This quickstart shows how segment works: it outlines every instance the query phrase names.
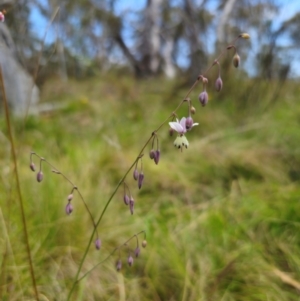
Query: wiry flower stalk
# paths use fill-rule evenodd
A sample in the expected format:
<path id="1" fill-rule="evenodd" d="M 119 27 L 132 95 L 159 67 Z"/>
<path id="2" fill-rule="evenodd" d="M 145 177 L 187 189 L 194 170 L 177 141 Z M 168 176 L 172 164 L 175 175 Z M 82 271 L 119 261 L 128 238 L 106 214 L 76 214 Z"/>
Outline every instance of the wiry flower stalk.
<path id="1" fill-rule="evenodd" d="M 143 145 L 136 158 L 120 180 L 106 202 L 104 207 L 97 221 L 94 220 L 81 194 L 75 185 L 66 177 L 55 169 L 55 173 L 61 174 L 69 183 L 75 187 L 85 205 L 85 206 L 91 217 L 94 227 L 87 245 L 79 264 L 72 286 L 69 292 L 67 300 L 69 301 L 77 283 L 87 275 L 91 270 L 80 278 L 79 277 L 83 264 L 87 256 L 88 251 L 91 245 L 96 232 L 97 232 L 97 228 L 101 222 L 105 213 L 113 198 L 123 183 L 125 188 L 125 180 L 134 167 L 136 168 L 138 162 L 144 154 L 146 148 L 152 141 L 152 148 L 149 154 L 150 157 L 157 165 L 159 161 L 161 152 L 158 143 L 158 131 L 168 122 L 173 131 L 177 132 L 178 136 L 173 144 L 182 150 L 182 147 L 187 147 L 189 144 L 185 136 L 186 132 L 199 123 L 194 123 L 190 115 L 191 113 L 195 113 L 195 108 L 191 106 L 190 101 L 188 101 L 189 105 L 189 113 L 188 118 L 184 117 L 180 119 L 182 120 L 172 121 L 176 117 L 176 113 L 189 98 L 191 92 L 195 89 L 199 82 L 203 82 L 203 90 L 199 96 L 199 100 L 203 107 L 208 103 L 208 95 L 206 90 L 208 81 L 206 75 L 215 64 L 225 53 L 229 49 L 234 48 L 236 51 L 235 43 L 239 38 L 248 39 L 250 35 L 243 33 L 231 42 L 229 46 L 225 49 L 220 54 L 208 68 L 201 74 L 197 78 L 194 83 L 187 92 L 185 96 L 179 103 L 173 112 L 152 132 L 150 136 Z M 133 214 L 134 201 L 132 196 L 125 191 L 124 192 L 124 203 L 129 205 L 131 213 Z M 144 176 L 137 172 L 133 172 L 134 179 L 138 181 L 139 188 L 141 188 L 143 182 Z M 236 57 L 237 53 L 235 50 L 235 56 L 233 60 L 234 67 L 237 67 L 240 63 L 240 59 Z M 221 90 L 223 84 L 219 81 L 217 89 Z M 128 263 L 132 265 L 131 254 L 128 258 Z M 118 261 L 117 265 L 117 269 L 121 269 L 121 262 Z M 147 243 L 145 239 L 142 243 L 142 247 L 146 247 Z M 156 148 L 154 148 L 154 144 L 156 141 Z M 98 266 L 96 265 L 92 270 Z"/>

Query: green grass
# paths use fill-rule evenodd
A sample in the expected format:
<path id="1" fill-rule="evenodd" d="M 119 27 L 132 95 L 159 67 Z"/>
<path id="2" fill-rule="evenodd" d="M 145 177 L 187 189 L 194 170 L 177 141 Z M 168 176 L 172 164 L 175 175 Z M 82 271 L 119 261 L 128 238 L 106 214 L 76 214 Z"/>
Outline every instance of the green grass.
<path id="1" fill-rule="evenodd" d="M 157 166 L 148 157 L 148 147 L 143 160 L 145 179 L 140 192 L 130 173 L 126 181 L 135 199 L 135 212 L 132 217 L 123 202 L 123 187 L 115 196 L 99 227 L 102 246 L 100 253 L 91 247 L 82 272 L 87 271 L 103 259 L 116 247 L 141 230 L 146 230 L 148 244 L 131 268 L 126 265 L 128 250 L 124 248 L 120 253 L 123 263 L 122 273 L 118 273 L 115 269 L 118 252 L 78 284 L 72 300 L 267 300 L 299 300 L 300 274 L 300 201 L 300 157 L 299 138 L 300 108 L 297 97 L 299 90 L 293 82 L 286 83 L 274 97 L 279 84 L 233 79 L 224 82 L 224 90 L 219 95 L 209 89 L 210 102 L 207 107 L 201 108 L 197 101 L 200 85 L 191 96 L 197 111 L 193 121 L 200 123 L 188 135 L 190 148 L 181 152 L 173 147 L 174 137 L 169 137 L 167 125 L 158 134 L 162 158 Z M 63 83 L 56 81 L 48 82 L 42 92 L 42 102 L 65 104 L 63 109 L 39 116 L 29 116 L 25 125 L 22 119 L 14 118 L 13 122 L 18 154 L 20 176 L 36 277 L 41 300 L 65 300 L 92 230 L 90 219 L 76 192 L 73 201 L 74 211 L 71 216 L 66 216 L 64 210 L 71 187 L 62 177 L 51 172 L 51 168 L 43 165 L 44 181 L 36 183 L 35 174 L 29 170 L 29 155 L 32 150 L 44 157 L 66 175 L 78 186 L 95 218 L 98 218 L 109 196 L 152 132 L 174 109 L 189 89 L 181 83 L 157 79 L 138 81 L 128 77 L 108 74 L 88 81 Z M 1 149 L 0 242 L 1 257 L 0 294 L 2 300 L 32 300 L 33 295 L 23 239 L 21 219 L 10 162 L 9 144 L 5 137 Z M 187 108 L 183 107 L 178 115 L 186 115 Z M 5 133 L 5 122 L 2 118 L 1 127 Z M 129 247 L 135 249 L 134 239 Z"/>

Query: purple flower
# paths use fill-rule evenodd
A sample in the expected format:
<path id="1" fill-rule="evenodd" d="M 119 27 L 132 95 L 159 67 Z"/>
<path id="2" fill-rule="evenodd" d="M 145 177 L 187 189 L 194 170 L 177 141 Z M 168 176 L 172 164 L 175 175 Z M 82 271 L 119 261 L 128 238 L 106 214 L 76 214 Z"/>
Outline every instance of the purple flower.
<path id="1" fill-rule="evenodd" d="M 30 164 L 30 169 L 33 171 L 35 171 L 35 165 L 32 161 Z"/>
<path id="2" fill-rule="evenodd" d="M 200 123 L 194 123 L 192 117 L 190 116 L 186 118 L 185 127 L 186 125 L 186 130 L 189 131 L 195 126 L 199 124 Z"/>
<path id="3" fill-rule="evenodd" d="M 137 246 L 135 250 L 134 254 L 135 252 L 135 257 L 139 257 L 140 252 L 140 248 L 138 247 Z"/>
<path id="4" fill-rule="evenodd" d="M 37 181 L 40 182 L 43 180 L 43 172 L 41 171 L 40 170 L 37 174 Z"/>
<path id="5" fill-rule="evenodd" d="M 100 250 L 101 246 L 101 241 L 98 237 L 95 242 L 95 246 L 97 250 Z"/>
<path id="6" fill-rule="evenodd" d="M 191 117 L 185 118 L 184 116 L 179 122 L 178 118 L 176 122 L 169 122 L 170 127 L 175 130 L 178 134 L 178 136 L 175 140 L 174 142 L 174 146 L 178 148 L 181 148 L 185 146 L 187 148 L 189 144 L 188 140 L 187 139 L 184 134 L 193 127 L 199 124 L 197 123 L 193 123 L 193 121 Z"/>
<path id="7" fill-rule="evenodd" d="M 156 164 L 156 166 L 159 162 L 160 156 L 160 150 L 156 150 L 154 156 L 154 161 Z"/>
<path id="8" fill-rule="evenodd" d="M 139 173 L 137 169 L 135 167 L 133 174 L 134 181 L 135 179 L 136 181 L 139 177 Z"/>
<path id="9" fill-rule="evenodd" d="M 203 107 L 204 106 L 208 103 L 208 93 L 205 91 L 204 91 L 200 93 L 199 96 L 199 100 Z"/>
<path id="10" fill-rule="evenodd" d="M 65 211 L 67 215 L 70 215 L 73 211 L 73 207 L 71 203 L 69 201 L 65 208 Z"/>
<path id="11" fill-rule="evenodd" d="M 138 177 L 138 188 L 141 189 L 143 182 L 144 178 L 144 174 L 145 173 L 141 172 Z"/>
<path id="12" fill-rule="evenodd" d="M 217 92 L 220 92 L 222 88 L 223 84 L 221 77 L 219 76 L 216 81 L 215 84 L 215 88 Z"/>
<path id="13" fill-rule="evenodd" d="M 128 261 L 128 265 L 131 266 L 133 265 L 133 257 L 130 255 L 129 254 Z"/>
<path id="14" fill-rule="evenodd" d="M 133 214 L 134 210 L 134 200 L 131 196 L 130 198 L 129 202 L 129 206 L 131 214 Z"/>
<path id="15" fill-rule="evenodd" d="M 116 267 L 117 271 L 120 271 L 122 267 L 122 261 L 119 259 L 116 264 Z"/>
<path id="16" fill-rule="evenodd" d="M 126 194 L 125 194 L 123 198 L 125 205 L 128 205 L 130 200 L 129 196 Z"/>

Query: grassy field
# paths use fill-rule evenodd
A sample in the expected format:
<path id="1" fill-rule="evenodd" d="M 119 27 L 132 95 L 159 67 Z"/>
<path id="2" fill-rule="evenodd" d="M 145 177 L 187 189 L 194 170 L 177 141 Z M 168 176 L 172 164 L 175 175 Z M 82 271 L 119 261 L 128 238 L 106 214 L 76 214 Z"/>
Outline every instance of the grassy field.
<path id="1" fill-rule="evenodd" d="M 140 231 L 146 231 L 148 245 L 130 268 L 127 264 L 128 251 L 136 247 L 135 239 L 96 268 L 77 285 L 71 300 L 152 300 L 159 301 L 220 300 L 224 301 L 239 300 L 300 300 L 300 146 L 300 107 L 298 103 L 299 88 L 295 82 L 280 83 L 246 79 L 232 74 L 224 83 L 224 89 L 219 93 L 212 91 L 212 84 L 208 89 L 210 101 L 203 109 L 197 99 L 201 85 L 192 93 L 191 98 L 197 111 L 193 118 L 200 125 L 188 133 L 190 147 L 182 152 L 173 147 L 174 137 L 169 137 L 167 125 L 158 132 L 161 154 L 158 166 L 148 158 L 150 147 L 146 148 L 143 163 L 145 177 L 143 186 L 140 191 L 130 172 L 126 181 L 135 200 L 135 210 L 133 216 L 123 203 L 123 185 L 113 199 L 98 229 L 102 244 L 100 252 L 90 247 L 81 275 L 107 257 L 112 250 Z M 80 261 L 93 229 L 90 218 L 76 191 L 72 203 L 75 211 L 68 217 L 65 213 L 65 208 L 72 186 L 43 162 L 44 180 L 39 184 L 35 175 L 29 168 L 30 151 L 34 151 L 46 159 L 77 185 L 95 219 L 99 217 L 110 195 L 155 128 L 170 115 L 190 87 L 182 81 L 167 81 L 162 78 L 138 81 L 127 75 L 108 74 L 80 82 L 52 80 L 45 85 L 41 93 L 42 102 L 55 105 L 63 105 L 60 109 L 25 119 L 13 118 L 13 128 L 17 151 L 20 181 L 28 228 L 29 239 L 40 300 L 66 300 Z M 18 202 L 5 121 L 3 116 L 0 123 L 3 130 L 1 151 L 0 238 L 1 257 L 0 300 L 34 300 L 23 234 L 20 207 Z M 115 264 L 120 255 L 123 265 L 121 272 L 117 272 Z M 179 117 L 186 116 L 188 110 L 186 106 L 179 110 Z M 39 161 L 34 157 L 35 166 L 39 166 Z"/>

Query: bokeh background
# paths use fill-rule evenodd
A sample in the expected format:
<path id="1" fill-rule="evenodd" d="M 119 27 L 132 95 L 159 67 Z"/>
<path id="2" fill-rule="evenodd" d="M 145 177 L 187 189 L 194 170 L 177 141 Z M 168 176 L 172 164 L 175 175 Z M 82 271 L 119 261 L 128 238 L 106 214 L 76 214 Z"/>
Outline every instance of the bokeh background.
<path id="1" fill-rule="evenodd" d="M 90 273 L 78 283 L 70 300 L 153 300 L 157 301 L 220 300 L 224 301 L 241 300 L 287 301 L 300 300 L 300 186 L 300 161 L 299 50 L 300 1 L 192 0 L 156 0 L 140 1 L 106 0 L 54 1 L 24 0 L 3 2 L 1 8 L 5 10 L 5 21 L 1 26 L 7 29 L 13 42 L 9 46 L 20 67 L 32 78 L 39 92 L 39 102 L 27 106 L 35 106 L 34 115 L 28 109 L 14 114 L 17 104 L 11 105 L 11 119 L 29 239 L 40 300 L 66 300 L 80 262 L 93 229 L 90 217 L 78 194 L 74 193 L 72 214 L 67 216 L 64 209 L 73 186 L 61 176 L 52 172 L 52 166 L 42 163 L 44 178 L 40 184 L 29 167 L 31 151 L 43 157 L 77 185 L 95 219 L 99 217 L 107 201 L 153 131 L 168 117 L 181 101 L 199 74 L 203 73 L 221 52 L 225 54 L 219 59 L 224 88 L 218 93 L 213 87 L 219 71 L 215 65 L 207 74 L 209 102 L 205 108 L 199 105 L 198 96 L 204 87 L 199 83 L 189 96 L 197 112 L 192 118 L 200 124 L 188 133 L 189 148 L 182 151 L 174 148 L 167 123 L 157 132 L 161 154 L 158 166 L 148 157 L 151 144 L 145 148 L 143 160 L 144 183 L 140 191 L 130 172 L 125 180 L 135 200 L 135 208 L 133 216 L 123 201 L 123 185 L 118 191 L 110 204 L 98 229 L 102 244 L 100 252 L 92 246 L 84 263 L 81 275 L 103 260 L 116 248 L 140 231 L 146 231 L 148 245 L 129 268 L 126 258 L 136 246 L 135 238 Z M 1 110 L 0 183 L 0 300 L 35 300 L 24 239 L 24 233 L 5 114 Z M 241 59 L 239 69 L 232 65 L 233 49 L 225 49 L 242 31 L 250 34 L 251 40 L 239 39 L 235 45 Z M 177 112 L 179 117 L 186 116 L 188 111 L 185 105 Z M 118 259 L 122 259 L 123 269 L 118 273 L 115 264 Z M 38 170 L 40 162 L 36 156 L 32 158 Z"/>

